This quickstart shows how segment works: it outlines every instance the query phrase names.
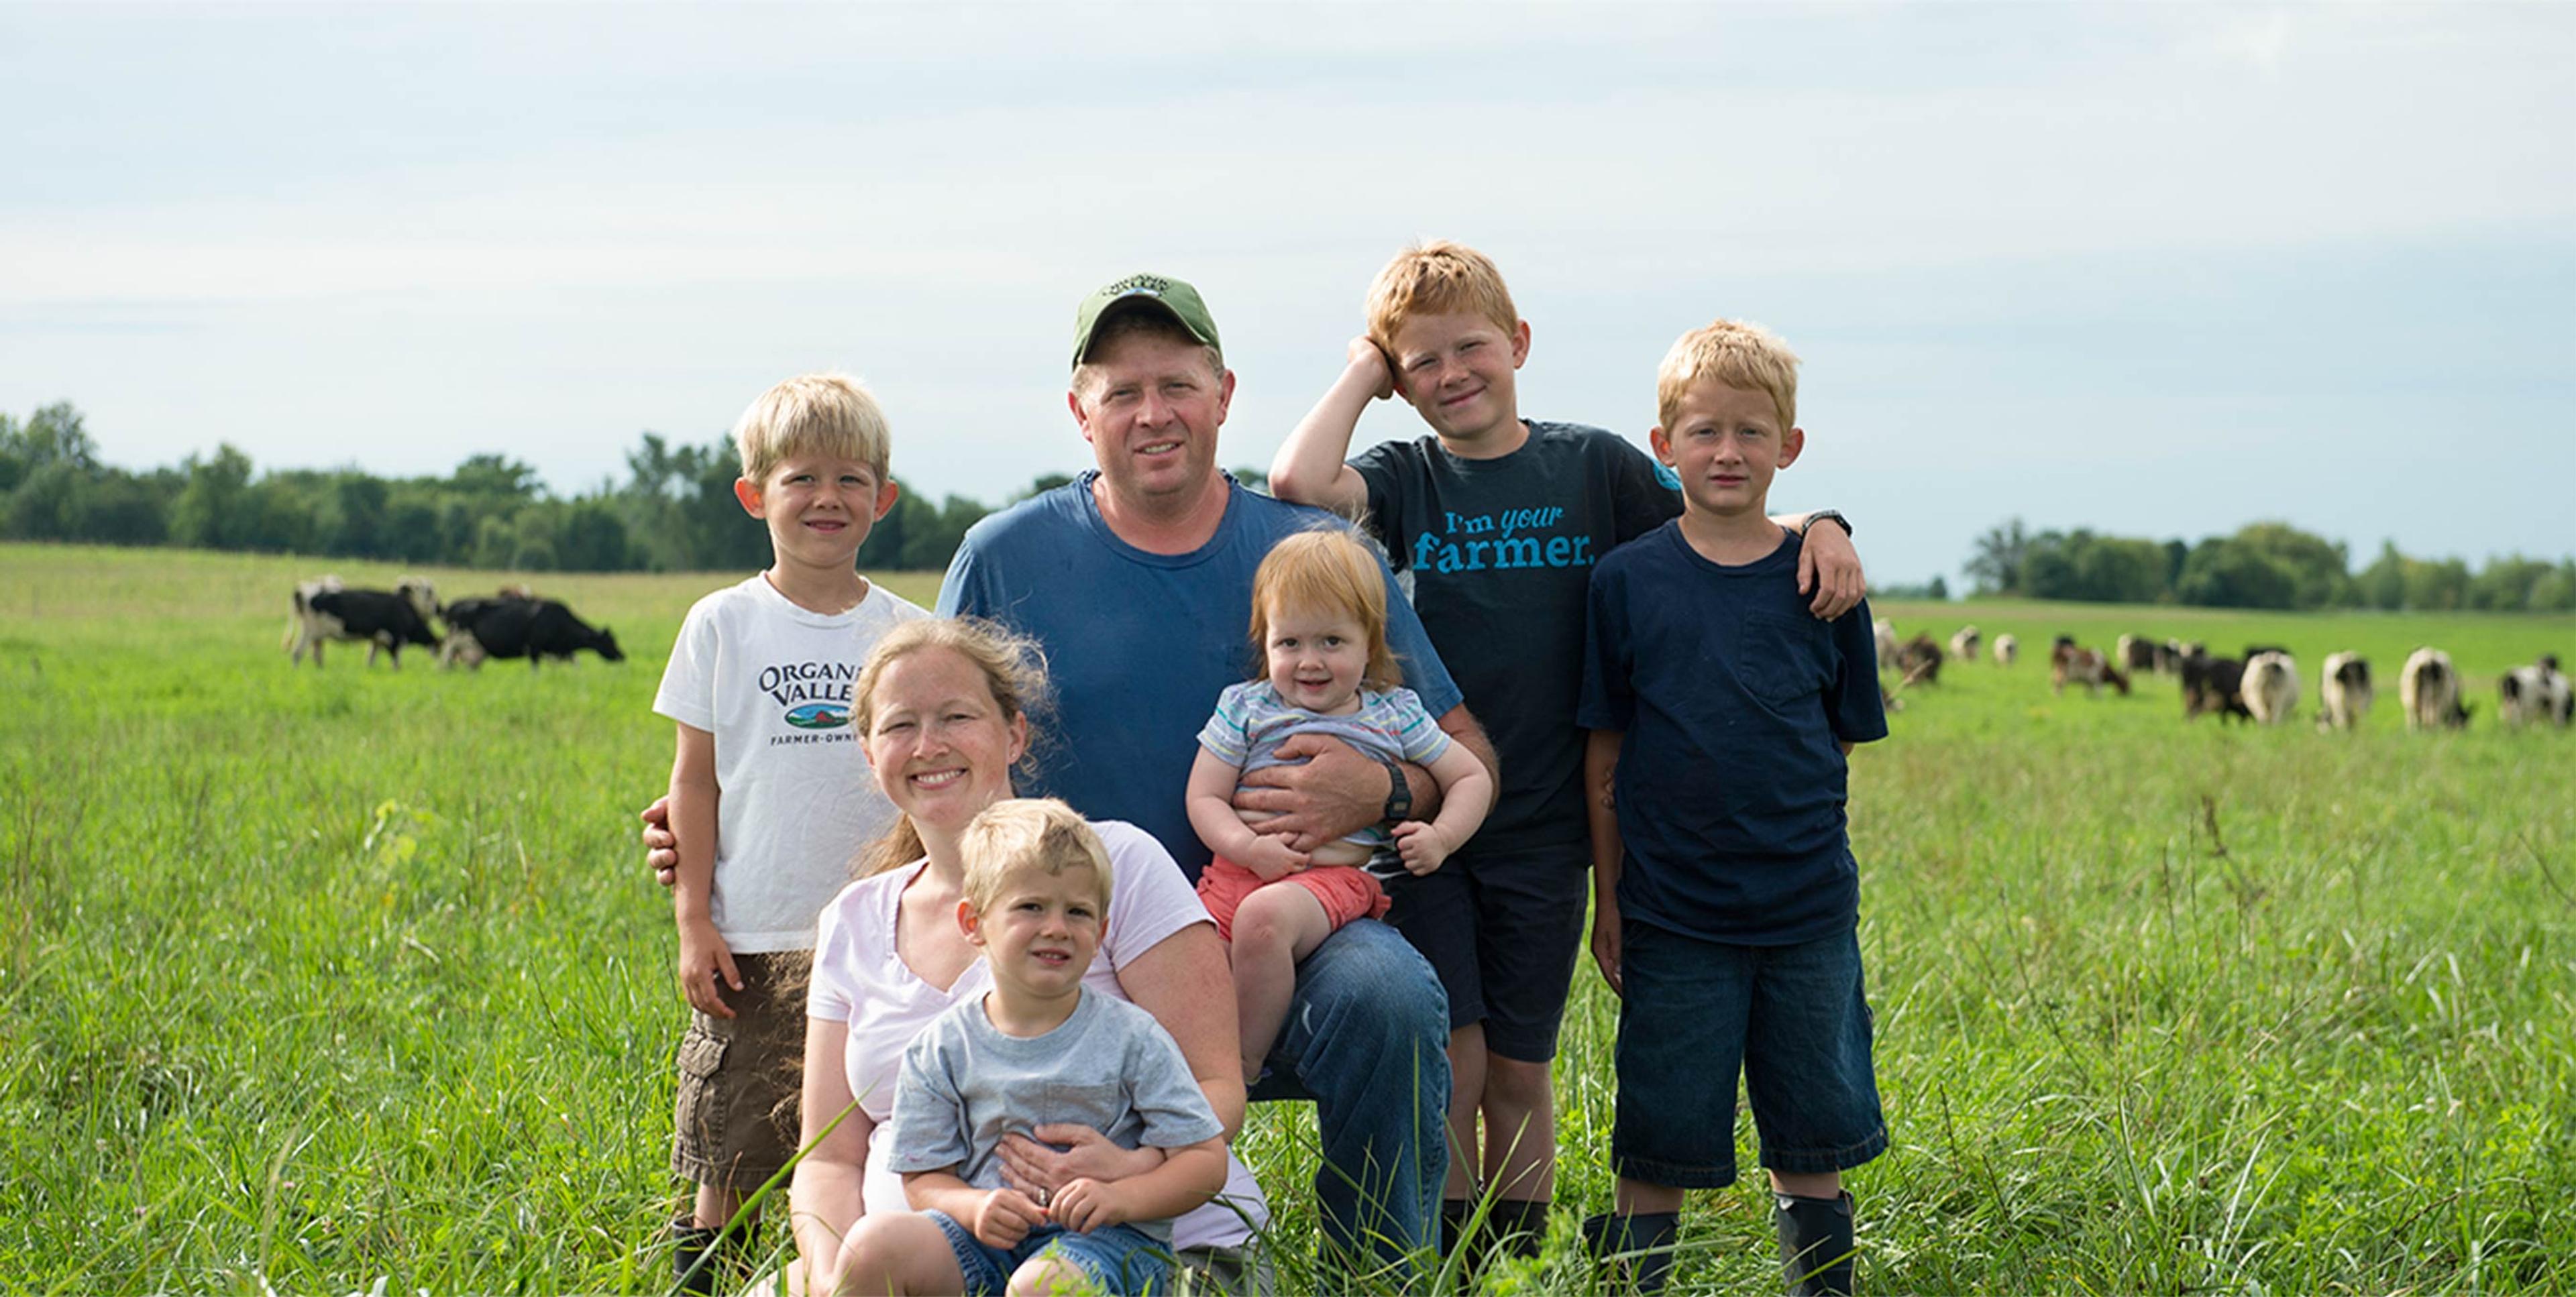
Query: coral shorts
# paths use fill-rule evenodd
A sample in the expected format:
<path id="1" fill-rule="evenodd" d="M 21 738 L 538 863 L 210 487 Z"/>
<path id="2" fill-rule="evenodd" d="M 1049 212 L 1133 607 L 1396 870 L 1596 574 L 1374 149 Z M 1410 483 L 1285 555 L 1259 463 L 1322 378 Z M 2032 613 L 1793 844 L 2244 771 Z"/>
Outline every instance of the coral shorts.
<path id="1" fill-rule="evenodd" d="M 1377 879 L 1357 866 L 1322 866 L 1286 875 L 1275 881 L 1303 888 L 1315 896 L 1322 905 L 1334 930 L 1356 919 L 1383 917 L 1391 903 Z M 1243 866 L 1218 856 L 1205 867 L 1196 888 L 1224 940 L 1231 941 L 1233 919 L 1243 899 L 1267 883 L 1260 876 Z"/>

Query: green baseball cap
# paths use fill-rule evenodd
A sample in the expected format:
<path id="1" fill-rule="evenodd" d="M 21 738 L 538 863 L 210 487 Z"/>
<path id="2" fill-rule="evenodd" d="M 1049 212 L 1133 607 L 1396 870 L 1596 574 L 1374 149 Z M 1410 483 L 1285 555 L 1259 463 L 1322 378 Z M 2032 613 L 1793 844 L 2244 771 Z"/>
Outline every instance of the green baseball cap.
<path id="1" fill-rule="evenodd" d="M 1141 272 L 1123 277 L 1099 288 L 1083 300 L 1077 310 L 1072 366 L 1081 366 L 1096 327 L 1104 317 L 1125 309 L 1159 309 L 1173 318 L 1189 334 L 1204 345 L 1221 350 L 1217 328 L 1197 290 L 1184 280 Z"/>

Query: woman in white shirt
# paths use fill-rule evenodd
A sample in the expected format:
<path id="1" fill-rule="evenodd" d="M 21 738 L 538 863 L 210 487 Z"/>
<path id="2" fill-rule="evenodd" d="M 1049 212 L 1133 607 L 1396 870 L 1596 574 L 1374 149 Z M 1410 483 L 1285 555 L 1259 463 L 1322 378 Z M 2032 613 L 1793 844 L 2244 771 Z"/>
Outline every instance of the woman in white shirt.
<path id="1" fill-rule="evenodd" d="M 871 848 L 861 876 L 822 911 L 814 957 L 802 1102 L 806 1153 L 790 1189 L 800 1277 L 807 1292 L 830 1292 L 837 1281 L 841 1246 L 866 1215 L 908 1211 L 900 1180 L 871 1136 L 890 1114 L 899 1062 L 914 1034 L 938 1013 L 985 990 L 990 977 L 955 921 L 963 874 L 956 837 L 979 810 L 1014 795 L 1010 772 L 1031 743 L 1028 708 L 1044 691 L 1043 667 L 1031 645 L 985 623 L 944 620 L 906 623 L 883 637 L 858 680 L 852 717 L 879 784 L 902 816 L 892 834 Z M 1101 947 L 1085 978 L 1085 988 L 1145 1007 L 1174 1036 L 1230 1139 L 1241 1125 L 1245 1102 L 1234 998 L 1225 950 L 1187 878 L 1156 840 L 1130 824 L 1095 823 L 1111 855 L 1115 888 Z M 1114 1178 L 1149 1168 L 1162 1157 L 1158 1150 L 1122 1150 L 1086 1127 L 1040 1127 L 1036 1135 L 1063 1150 L 1016 1136 L 1004 1145 L 1004 1164 L 1026 1190 L 1051 1190 L 1076 1177 Z M 1231 1270 L 1240 1246 L 1266 1222 L 1266 1208 L 1250 1172 L 1231 1157 L 1227 1188 L 1217 1199 L 1174 1223 L 1173 1246 L 1184 1262 Z"/>

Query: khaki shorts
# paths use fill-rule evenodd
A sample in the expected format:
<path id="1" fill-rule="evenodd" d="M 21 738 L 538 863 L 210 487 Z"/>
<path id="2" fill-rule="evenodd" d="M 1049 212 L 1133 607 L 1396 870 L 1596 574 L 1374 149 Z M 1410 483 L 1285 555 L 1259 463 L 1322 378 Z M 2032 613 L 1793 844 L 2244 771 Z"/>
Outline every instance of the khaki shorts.
<path id="1" fill-rule="evenodd" d="M 800 1131 L 799 1106 L 805 1021 L 804 992 L 811 958 L 804 952 L 734 955 L 744 988 L 719 987 L 735 1018 L 714 1018 L 695 1012 L 678 1048 L 673 1170 L 692 1181 L 750 1193 L 784 1167 L 797 1148 Z"/>

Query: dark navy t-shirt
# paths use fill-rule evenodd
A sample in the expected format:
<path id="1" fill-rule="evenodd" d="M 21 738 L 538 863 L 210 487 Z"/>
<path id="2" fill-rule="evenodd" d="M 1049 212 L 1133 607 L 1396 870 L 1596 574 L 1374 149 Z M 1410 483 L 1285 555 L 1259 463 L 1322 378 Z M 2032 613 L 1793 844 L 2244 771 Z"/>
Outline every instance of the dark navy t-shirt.
<path id="1" fill-rule="evenodd" d="M 1624 733 L 1614 788 L 1625 854 L 1617 893 L 1622 917 L 1712 941 L 1753 945 L 1787 945 L 1833 935 L 1857 922 L 1857 872 L 1846 834 L 1846 764 L 1837 742 L 1867 742 L 1887 736 L 1866 602 L 1830 623 L 1816 621 L 1796 586 L 1800 539 L 1788 535 L 1773 553 L 1741 567 L 1713 564 L 1692 549 L 1675 521 L 1604 559 L 1592 576 L 1581 725 Z"/>
<path id="2" fill-rule="evenodd" d="M 1128 545 L 1110 530 L 1093 497 L 1095 471 L 981 520 L 966 534 L 941 587 L 936 609 L 943 615 L 974 615 L 998 620 L 1040 641 L 1048 660 L 1054 710 L 1035 719 L 1048 736 L 1037 746 L 1037 776 L 1019 784 L 1022 795 L 1061 797 L 1090 819 L 1127 820 L 1155 836 L 1194 880 L 1211 856 L 1187 819 L 1185 792 L 1201 731 L 1225 686 L 1246 680 L 1257 660 L 1248 633 L 1253 572 L 1277 541 L 1300 530 L 1347 525 L 1324 511 L 1282 502 L 1234 485 L 1217 531 L 1204 546 L 1182 555 L 1157 554 Z M 1461 697 L 1412 611 L 1394 591 L 1390 575 L 1388 637 L 1410 687 L 1435 719 L 1458 705 Z"/>
<path id="3" fill-rule="evenodd" d="M 1579 789 L 1584 736 L 1573 717 L 1582 682 L 1584 600 L 1593 565 L 1614 548 L 1655 529 L 1681 510 L 1677 485 L 1638 447 L 1602 429 L 1573 424 L 1530 422 L 1525 444 L 1506 456 L 1480 460 L 1453 456 L 1433 436 L 1373 446 L 1350 462 L 1368 487 L 1370 528 L 1408 583 L 1421 620 L 1498 753 L 1502 782 L 1494 808 L 1466 849 L 1477 854 L 1546 848 L 1568 849 L 1569 867 L 1581 867 L 1588 832 Z"/>

